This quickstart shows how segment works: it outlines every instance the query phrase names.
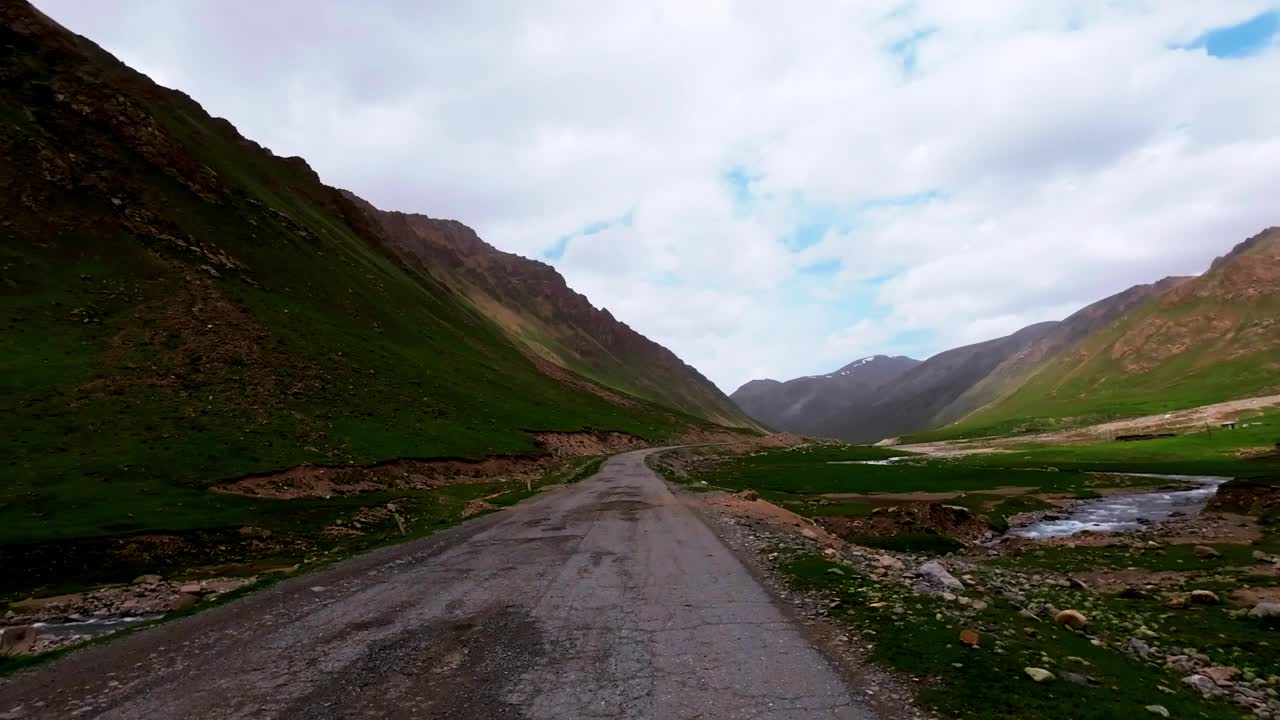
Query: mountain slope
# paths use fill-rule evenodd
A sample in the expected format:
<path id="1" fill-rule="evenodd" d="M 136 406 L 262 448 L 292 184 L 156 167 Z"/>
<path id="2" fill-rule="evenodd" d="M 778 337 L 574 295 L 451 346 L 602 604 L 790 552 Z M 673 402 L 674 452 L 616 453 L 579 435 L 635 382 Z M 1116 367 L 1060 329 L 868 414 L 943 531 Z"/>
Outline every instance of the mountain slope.
<path id="1" fill-rule="evenodd" d="M 932 425 L 941 426 L 956 420 L 1004 396 L 1020 387 L 1044 365 L 1088 336 L 1105 327 L 1136 307 L 1187 280 L 1182 277 L 1171 277 L 1151 284 L 1139 285 L 1089 305 L 1060 322 L 1047 333 L 1007 359 L 945 408 L 930 421 Z"/>
<path id="2" fill-rule="evenodd" d="M 1090 336 L 1046 366 L 1013 393 L 965 418 L 948 430 L 961 435 L 1088 422 L 1092 420 L 1153 413 L 1280 391 L 1280 228 L 1271 228 L 1237 246 L 1231 253 L 1215 261 L 1207 273 L 1181 283 Z"/>
<path id="3" fill-rule="evenodd" d="M 562 276 L 552 266 L 498 250 L 481 240 L 471 228 L 455 221 L 433 219 L 422 215 L 382 211 L 349 194 L 382 227 L 393 248 L 409 265 L 422 267 L 463 294 L 533 354 L 613 388 L 726 425 L 748 426 L 752 424 L 715 385 L 664 347 L 653 342 L 616 320 L 607 310 L 595 308 L 586 297 L 570 289 Z"/>
<path id="4" fill-rule="evenodd" d="M 876 394 L 874 402 L 854 407 L 834 418 L 830 424 L 834 437 L 860 442 L 872 442 L 929 427 L 937 415 L 1002 363 L 1025 350 L 1053 330 L 1058 323 L 1047 322 L 1030 326 L 1008 336 L 939 353 L 913 368 Z"/>
<path id="5" fill-rule="evenodd" d="M 770 426 L 793 432 L 809 434 L 827 434 L 832 418 L 854 406 L 870 401 L 878 390 L 921 362 L 912 358 L 877 355 L 855 361 L 830 374 L 798 378 L 785 382 L 770 380 L 756 380 L 743 385 L 729 397 L 750 416 Z"/>
<path id="6" fill-rule="evenodd" d="M 301 158 L 281 158 L 241 136 L 227 121 L 210 117 L 190 97 L 156 84 L 22 2 L 0 4 L 0 327 L 0 411 L 13 420 L 0 439 L 11 469 L 0 491 L 0 526 L 7 541 L 63 534 L 111 534 L 218 521 L 250 506 L 241 499 L 187 492 L 224 479 L 309 463 L 332 465 L 369 464 L 396 457 L 473 457 L 539 451 L 530 431 L 619 430 L 657 441 L 703 421 L 640 398 L 628 398 L 566 371 L 546 373 L 490 318 L 438 277 L 395 256 L 381 227 L 336 189 L 324 185 Z"/>

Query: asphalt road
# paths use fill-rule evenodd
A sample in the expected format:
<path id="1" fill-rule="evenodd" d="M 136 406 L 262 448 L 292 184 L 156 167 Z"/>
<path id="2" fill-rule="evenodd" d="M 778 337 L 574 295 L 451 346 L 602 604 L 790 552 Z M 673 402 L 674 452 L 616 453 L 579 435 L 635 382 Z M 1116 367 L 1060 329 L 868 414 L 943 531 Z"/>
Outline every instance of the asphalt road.
<path id="1" fill-rule="evenodd" d="M 578 718 L 733 718 L 786 719 L 871 718 L 871 714 L 853 698 L 842 677 L 784 614 L 741 562 L 642 462 L 647 450 L 615 456 L 597 476 L 421 541 L 380 550 L 292 580 L 245 599 L 71 655 L 59 661 L 0 682 L 0 718 L 449 718 L 559 720 Z"/>

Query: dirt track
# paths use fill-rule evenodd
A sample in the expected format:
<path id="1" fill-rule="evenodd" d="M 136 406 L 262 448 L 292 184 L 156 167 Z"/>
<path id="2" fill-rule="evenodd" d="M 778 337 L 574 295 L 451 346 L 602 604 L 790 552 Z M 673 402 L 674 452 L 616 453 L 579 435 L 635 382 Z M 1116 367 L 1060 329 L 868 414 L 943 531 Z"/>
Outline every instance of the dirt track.
<path id="1" fill-rule="evenodd" d="M 0 682 L 0 718 L 556 718 L 870 718 L 835 668 L 813 647 L 745 567 L 688 507 L 676 501 L 663 482 L 644 465 L 645 450 L 615 456 L 597 476 L 425 540 L 382 550 L 282 584 L 258 595 L 67 657 L 60 661 Z"/>

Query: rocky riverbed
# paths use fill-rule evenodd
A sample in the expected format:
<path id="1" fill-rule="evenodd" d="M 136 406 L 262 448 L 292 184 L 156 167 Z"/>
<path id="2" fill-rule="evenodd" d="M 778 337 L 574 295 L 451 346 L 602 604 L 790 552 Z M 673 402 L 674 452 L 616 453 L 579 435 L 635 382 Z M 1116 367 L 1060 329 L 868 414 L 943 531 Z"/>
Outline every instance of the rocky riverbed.
<path id="1" fill-rule="evenodd" d="M 0 655 L 13 656 L 45 653 L 162 618 L 167 614 L 193 607 L 258 581 L 256 577 L 216 577 L 197 580 L 167 580 L 157 575 L 143 575 L 128 585 L 106 587 L 87 592 L 23 600 L 9 604 L 0 621 Z"/>

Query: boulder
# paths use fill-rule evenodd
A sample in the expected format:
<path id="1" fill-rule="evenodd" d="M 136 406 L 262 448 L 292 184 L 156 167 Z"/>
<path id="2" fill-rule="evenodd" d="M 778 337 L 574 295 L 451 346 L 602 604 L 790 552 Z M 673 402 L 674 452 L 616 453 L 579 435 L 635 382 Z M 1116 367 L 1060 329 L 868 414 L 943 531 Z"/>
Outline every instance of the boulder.
<path id="1" fill-rule="evenodd" d="M 922 579 L 929 589 L 938 592 L 946 591 L 957 592 L 963 592 L 964 584 L 950 573 L 938 561 L 931 561 L 923 564 L 917 568 L 915 572 L 916 576 Z"/>
<path id="2" fill-rule="evenodd" d="M 810 528 L 805 527 L 800 530 L 800 535 L 810 540 L 817 540 L 818 536 L 816 532 Z"/>
<path id="3" fill-rule="evenodd" d="M 1165 604 L 1169 609 L 1181 609 L 1186 608 L 1188 604 L 1188 599 L 1184 596 L 1176 595 L 1168 598 Z"/>
<path id="4" fill-rule="evenodd" d="M 1149 705 L 1144 707 L 1149 712 L 1164 718 L 1169 718 L 1170 714 L 1169 710 L 1163 706 L 1159 705 Z"/>
<path id="5" fill-rule="evenodd" d="M 1216 605 L 1222 603 L 1217 594 L 1208 590 L 1196 590 L 1190 593 L 1189 599 L 1191 603 L 1203 605 Z"/>
<path id="6" fill-rule="evenodd" d="M 1249 612 L 1249 616 L 1255 618 L 1280 618 L 1280 603 L 1274 603 L 1264 602 L 1258 604 Z"/>
<path id="7" fill-rule="evenodd" d="M 1237 668 L 1224 666 L 1212 667 L 1201 670 L 1199 674 L 1209 678 L 1219 687 L 1230 687 L 1234 685 L 1234 678 L 1239 676 L 1240 672 Z"/>
<path id="8" fill-rule="evenodd" d="M 197 595 L 189 593 L 181 593 L 173 603 L 173 610 L 183 610 L 194 606 L 200 602 L 200 597 Z"/>
<path id="9" fill-rule="evenodd" d="M 1213 548 L 1208 546 L 1198 545 L 1193 548 L 1193 553 L 1196 557 L 1204 559 L 1213 559 L 1220 558 L 1221 554 Z"/>
<path id="10" fill-rule="evenodd" d="M 25 625 L 21 626 L 13 626 L 0 629 L 0 656 L 13 656 L 20 655 L 30 652 L 36 642 L 36 631 L 32 626 Z"/>
<path id="11" fill-rule="evenodd" d="M 1209 678 L 1203 675 L 1196 674 L 1182 678 L 1183 683 L 1197 690 L 1205 697 L 1216 696 L 1225 694 L 1225 691 L 1220 688 Z"/>
<path id="12" fill-rule="evenodd" d="M 1054 673 L 1042 668 L 1030 667 L 1026 667 L 1023 672 L 1036 683 L 1046 683 L 1051 682 L 1056 679 Z"/>
<path id="13" fill-rule="evenodd" d="M 1056 624 L 1066 627 L 1077 630 L 1084 628 L 1088 623 L 1086 616 L 1075 610 L 1068 609 L 1060 611 L 1056 614 L 1054 619 Z"/>
<path id="14" fill-rule="evenodd" d="M 965 630 L 960 633 L 959 638 L 962 643 L 968 646 L 976 648 L 979 646 L 980 638 L 979 634 L 975 631 L 971 630 Z"/>
<path id="15" fill-rule="evenodd" d="M 1130 638 L 1126 644 L 1126 652 L 1144 659 L 1150 655 L 1151 651 L 1150 645 L 1142 639 L 1134 638 Z"/>
<path id="16" fill-rule="evenodd" d="M 203 586 L 198 582 L 196 583 L 188 583 L 184 584 L 179 587 L 179 593 L 198 595 L 203 592 Z"/>
<path id="17" fill-rule="evenodd" d="M 905 568 L 904 563 L 891 555 L 878 555 L 873 558 L 873 564 L 877 567 L 883 568 L 889 570 L 896 570 L 900 571 Z"/>
<path id="18" fill-rule="evenodd" d="M 133 584 L 141 585 L 152 584 L 157 584 L 163 581 L 163 579 L 160 575 L 150 574 L 146 574 L 138 577 L 133 580 Z"/>

